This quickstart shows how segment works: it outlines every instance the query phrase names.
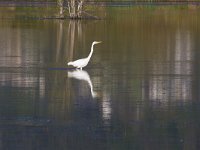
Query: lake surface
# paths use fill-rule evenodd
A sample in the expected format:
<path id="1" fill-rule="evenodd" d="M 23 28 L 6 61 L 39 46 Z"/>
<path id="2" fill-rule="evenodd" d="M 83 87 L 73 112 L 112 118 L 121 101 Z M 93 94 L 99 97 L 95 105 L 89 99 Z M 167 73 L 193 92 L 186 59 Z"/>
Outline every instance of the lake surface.
<path id="1" fill-rule="evenodd" d="M 23 19 L 19 17 L 22 13 L 18 11 L 14 15 L 9 11 L 5 12 L 9 17 L 1 19 L 0 24 L 0 142 L 0 149 L 9 150 L 94 150 L 161 150 L 179 150 L 188 149 L 193 150 L 200 149 L 200 39 L 200 12 L 192 9 L 157 9 L 153 8 L 139 9 L 132 7 L 105 8 L 105 19 L 99 20 L 85 20 L 79 21 Z M 87 67 L 82 70 L 76 70 L 67 66 L 67 62 L 85 57 L 89 54 L 91 44 L 94 40 L 103 42 L 95 46 L 93 55 Z"/>

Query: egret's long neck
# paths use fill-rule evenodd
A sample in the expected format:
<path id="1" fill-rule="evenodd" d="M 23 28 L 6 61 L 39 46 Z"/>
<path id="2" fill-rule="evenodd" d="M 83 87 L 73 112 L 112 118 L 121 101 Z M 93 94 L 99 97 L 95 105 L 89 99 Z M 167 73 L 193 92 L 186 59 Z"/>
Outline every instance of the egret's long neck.
<path id="1" fill-rule="evenodd" d="M 87 58 L 89 61 L 93 53 L 93 48 L 94 44 L 92 44 L 90 53 L 89 54 Z"/>

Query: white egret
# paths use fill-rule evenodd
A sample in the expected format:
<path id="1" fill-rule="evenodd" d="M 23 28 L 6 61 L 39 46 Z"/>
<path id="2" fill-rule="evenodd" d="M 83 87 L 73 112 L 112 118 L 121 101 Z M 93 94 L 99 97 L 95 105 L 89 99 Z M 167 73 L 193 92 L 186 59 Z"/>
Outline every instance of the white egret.
<path id="1" fill-rule="evenodd" d="M 71 65 L 79 69 L 79 67 L 82 71 L 82 68 L 86 66 L 88 63 L 93 53 L 93 46 L 96 44 L 101 43 L 101 41 L 94 41 L 92 44 L 90 53 L 89 53 L 88 57 L 76 60 L 77 61 L 68 62 L 68 65 Z"/>

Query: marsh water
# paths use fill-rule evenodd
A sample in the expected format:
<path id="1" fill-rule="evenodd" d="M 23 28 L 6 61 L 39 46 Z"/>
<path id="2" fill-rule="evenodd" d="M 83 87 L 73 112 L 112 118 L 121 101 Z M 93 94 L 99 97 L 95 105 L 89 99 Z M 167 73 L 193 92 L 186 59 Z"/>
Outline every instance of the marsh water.
<path id="1" fill-rule="evenodd" d="M 9 13 L 11 10 L 5 12 L 9 17 L 2 17 L 0 24 L 0 149 L 9 150 L 64 150 L 131 150 L 135 149 L 162 150 L 179 150 L 186 149 L 195 150 L 200 148 L 200 58 L 200 12 L 192 9 L 138 9 L 130 7 L 116 8 L 105 8 L 104 20 L 84 20 L 78 21 L 46 19 L 42 20 L 28 18 L 24 19 L 20 17 L 21 12 Z M 103 43 L 95 45 L 93 55 L 87 67 L 82 70 L 77 70 L 67 66 L 67 62 L 85 57 L 89 54 L 91 43 L 96 40 Z"/>

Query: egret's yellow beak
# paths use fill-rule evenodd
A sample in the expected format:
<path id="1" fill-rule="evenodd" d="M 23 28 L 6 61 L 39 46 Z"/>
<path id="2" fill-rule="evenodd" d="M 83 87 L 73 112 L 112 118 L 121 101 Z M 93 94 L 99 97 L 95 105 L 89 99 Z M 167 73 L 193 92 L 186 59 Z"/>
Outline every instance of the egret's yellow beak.
<path id="1" fill-rule="evenodd" d="M 98 44 L 102 42 L 103 41 L 97 41 L 96 44 Z"/>

